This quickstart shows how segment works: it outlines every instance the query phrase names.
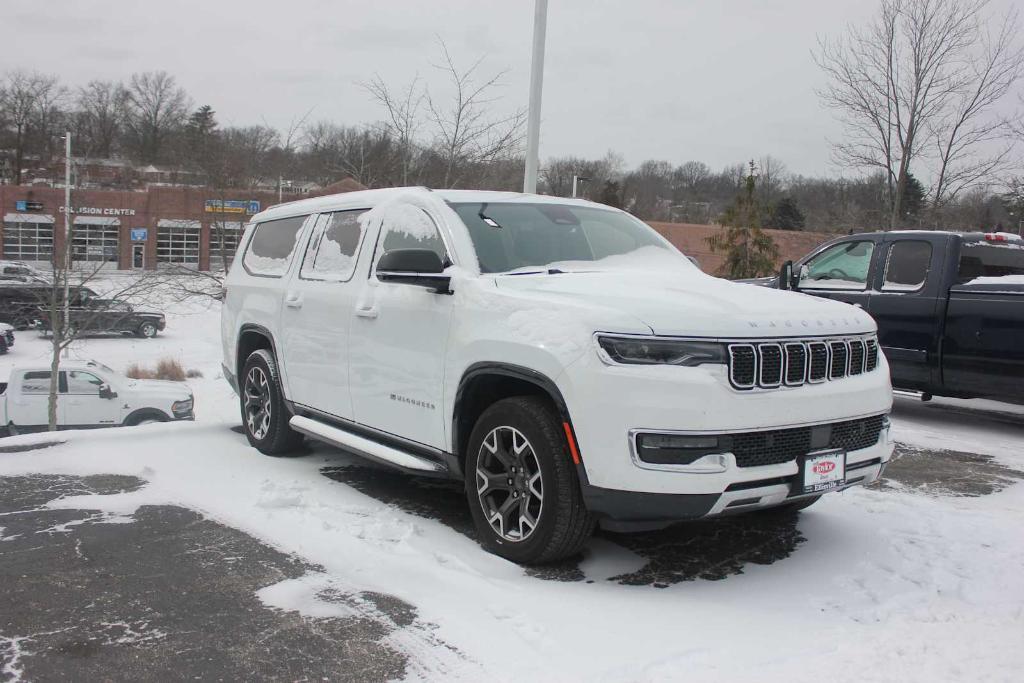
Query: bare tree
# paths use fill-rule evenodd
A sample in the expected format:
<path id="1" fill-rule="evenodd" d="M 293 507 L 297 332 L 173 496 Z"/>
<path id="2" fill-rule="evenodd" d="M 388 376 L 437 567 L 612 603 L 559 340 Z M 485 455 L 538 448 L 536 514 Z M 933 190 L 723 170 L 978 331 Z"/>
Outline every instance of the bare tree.
<path id="1" fill-rule="evenodd" d="M 190 99 L 184 90 L 177 85 L 173 76 L 163 71 L 132 74 L 127 89 L 125 123 L 134 140 L 136 152 L 141 160 L 148 163 L 154 163 L 160 160 L 166 142 L 171 135 L 182 127 L 191 107 Z"/>
<path id="2" fill-rule="evenodd" d="M 878 14 L 865 28 L 850 27 L 844 36 L 834 40 L 822 39 L 814 58 L 832 82 L 818 93 L 825 104 L 836 111 L 846 127 L 846 138 L 833 146 L 836 161 L 861 168 L 882 170 L 886 175 L 891 225 L 896 225 L 902 217 L 901 204 L 912 164 L 928 150 L 923 149 L 929 138 L 949 141 L 950 161 L 960 161 L 973 151 L 985 137 L 971 136 L 999 98 L 997 85 L 1009 73 L 997 67 L 1013 52 L 1007 46 L 996 51 L 992 69 L 985 68 L 985 53 L 981 50 L 986 0 L 882 0 Z M 967 125 L 957 126 L 957 109 L 967 114 Z M 974 106 L 971 91 L 983 93 Z"/>
<path id="3" fill-rule="evenodd" d="M 0 120 L 6 121 L 6 125 L 11 130 L 14 153 L 13 179 L 15 184 L 21 184 L 27 152 L 34 143 L 41 143 L 45 147 L 49 146 L 46 138 L 50 131 L 54 113 L 53 109 L 62 95 L 62 89 L 56 76 L 45 75 L 37 72 L 14 71 L 7 74 L 0 89 Z"/>
<path id="4" fill-rule="evenodd" d="M 497 98 L 493 92 L 501 87 L 506 70 L 478 80 L 477 72 L 483 61 L 483 56 L 466 69 L 460 69 L 455 63 L 443 41 L 439 41 L 443 63 L 437 66 L 447 77 L 453 90 L 451 99 L 445 102 L 427 92 L 427 107 L 436 138 L 436 149 L 443 163 L 443 187 L 453 187 L 461 181 L 460 169 L 477 164 L 486 163 L 511 156 L 520 151 L 525 110 L 519 109 L 506 116 L 493 116 L 493 109 Z"/>
<path id="5" fill-rule="evenodd" d="M 417 138 L 422 125 L 421 112 L 426 96 L 426 90 L 421 84 L 418 74 L 402 91 L 393 92 L 379 75 L 375 75 L 370 81 L 360 84 L 385 110 L 387 118 L 382 124 L 385 130 L 396 142 L 399 151 L 401 186 L 408 186 L 413 175 L 413 167 L 418 150 Z"/>
<path id="6" fill-rule="evenodd" d="M 111 158 L 122 128 L 127 96 L 125 89 L 117 82 L 93 80 L 78 90 L 76 105 L 82 120 L 82 136 L 76 138 L 84 143 L 88 156 L 97 156 L 103 158 Z"/>

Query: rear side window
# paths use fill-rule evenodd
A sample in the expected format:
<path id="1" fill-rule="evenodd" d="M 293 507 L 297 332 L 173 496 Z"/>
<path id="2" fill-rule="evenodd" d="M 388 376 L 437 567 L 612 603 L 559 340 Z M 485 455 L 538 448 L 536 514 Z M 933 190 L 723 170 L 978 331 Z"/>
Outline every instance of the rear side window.
<path id="1" fill-rule="evenodd" d="M 295 250 L 300 231 L 307 216 L 294 217 L 264 222 L 256 225 L 243 260 L 243 264 L 248 272 L 257 275 L 273 277 L 280 277 L 286 272 L 292 256 Z"/>
<path id="2" fill-rule="evenodd" d="M 924 286 L 929 270 L 932 254 L 932 247 L 930 243 L 923 241 L 909 240 L 894 243 L 890 248 L 885 268 L 883 291 L 917 291 Z"/>
<path id="3" fill-rule="evenodd" d="M 36 372 L 26 372 L 22 378 L 21 387 L 21 393 L 30 395 L 49 394 L 51 372 L 47 371 L 38 371 Z"/>
<path id="4" fill-rule="evenodd" d="M 313 236 L 308 245 L 300 274 L 301 278 L 341 281 L 350 280 L 355 268 L 357 251 L 363 234 L 363 226 L 360 217 L 365 211 L 354 211 L 336 212 L 321 216 Z"/>
<path id="5" fill-rule="evenodd" d="M 1011 243 L 1004 246 L 985 244 L 967 244 L 962 248 L 959 269 L 959 282 L 964 283 L 983 278 L 1003 278 L 1009 276 L 1024 277 L 1024 244 L 1016 243 Z M 991 284 L 998 284 L 999 280 L 994 280 Z"/>

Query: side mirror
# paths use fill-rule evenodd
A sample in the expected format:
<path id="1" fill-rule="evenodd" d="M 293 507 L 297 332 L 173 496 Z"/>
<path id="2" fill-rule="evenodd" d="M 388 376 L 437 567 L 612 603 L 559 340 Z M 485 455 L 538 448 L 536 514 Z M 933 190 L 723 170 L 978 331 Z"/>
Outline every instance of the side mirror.
<path id="1" fill-rule="evenodd" d="M 451 276 L 443 274 L 444 265 L 440 257 L 435 251 L 428 249 L 411 248 L 392 250 L 385 253 L 378 262 L 376 272 L 378 279 L 384 282 L 421 286 L 442 294 L 451 294 L 450 284 Z"/>
<path id="2" fill-rule="evenodd" d="M 99 390 L 98 394 L 100 398 L 105 399 L 111 400 L 117 397 L 117 393 L 112 390 L 108 384 L 104 383 L 99 386 Z"/>
<path id="3" fill-rule="evenodd" d="M 781 265 L 777 281 L 777 287 L 782 290 L 796 289 L 796 284 L 794 280 L 794 270 L 793 261 L 787 260 Z"/>

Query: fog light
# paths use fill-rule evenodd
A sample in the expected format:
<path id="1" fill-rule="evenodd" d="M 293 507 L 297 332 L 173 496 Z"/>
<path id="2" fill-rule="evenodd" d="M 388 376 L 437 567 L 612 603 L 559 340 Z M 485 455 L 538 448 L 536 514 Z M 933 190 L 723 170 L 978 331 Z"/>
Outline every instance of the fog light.
<path id="1" fill-rule="evenodd" d="M 639 434 L 637 440 L 637 448 L 640 459 L 645 462 L 653 464 L 671 464 L 688 465 L 707 455 L 721 452 L 719 436 L 659 434 Z"/>

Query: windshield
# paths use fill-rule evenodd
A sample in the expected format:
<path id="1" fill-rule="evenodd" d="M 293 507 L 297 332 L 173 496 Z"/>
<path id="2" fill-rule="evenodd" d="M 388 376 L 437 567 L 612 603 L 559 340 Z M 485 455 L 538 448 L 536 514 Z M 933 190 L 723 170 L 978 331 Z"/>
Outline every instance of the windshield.
<path id="1" fill-rule="evenodd" d="M 476 251 L 482 273 L 501 273 L 564 262 L 591 262 L 610 257 L 631 254 L 640 250 L 672 252 L 653 229 L 628 215 L 615 211 L 569 205 L 501 202 L 497 203 L 453 203 L 452 207 L 467 226 Z"/>

